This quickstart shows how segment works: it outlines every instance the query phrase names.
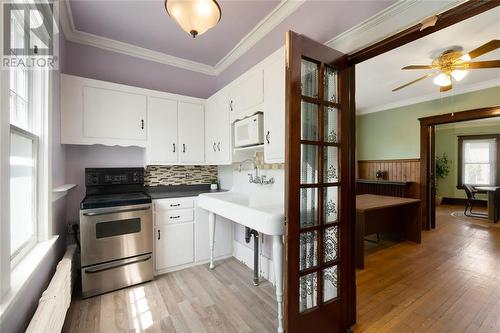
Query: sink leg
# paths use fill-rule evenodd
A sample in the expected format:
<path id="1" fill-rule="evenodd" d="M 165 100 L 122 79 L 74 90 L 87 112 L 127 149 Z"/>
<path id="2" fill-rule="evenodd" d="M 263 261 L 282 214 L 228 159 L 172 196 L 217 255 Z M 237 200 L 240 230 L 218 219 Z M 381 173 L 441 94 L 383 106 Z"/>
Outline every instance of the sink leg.
<path id="1" fill-rule="evenodd" d="M 283 318 L 283 245 L 282 236 L 273 236 L 273 261 L 275 277 L 276 291 L 276 295 L 278 306 L 278 333 L 284 333 Z"/>
<path id="2" fill-rule="evenodd" d="M 215 232 L 215 228 L 216 222 L 215 215 L 213 212 L 209 212 L 209 221 L 208 219 L 209 225 L 209 230 L 210 260 L 210 269 L 214 269 L 214 252 Z"/>

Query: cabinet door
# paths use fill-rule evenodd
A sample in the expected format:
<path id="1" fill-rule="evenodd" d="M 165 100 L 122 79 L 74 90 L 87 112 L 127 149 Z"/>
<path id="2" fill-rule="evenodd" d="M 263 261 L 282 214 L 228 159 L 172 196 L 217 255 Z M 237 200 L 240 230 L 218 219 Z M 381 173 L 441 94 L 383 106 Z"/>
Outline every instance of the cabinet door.
<path id="1" fill-rule="evenodd" d="M 210 255 L 208 219 L 208 211 L 198 207 L 196 207 L 195 212 L 195 261 L 199 262 L 208 260 Z M 216 215 L 214 254 L 216 258 L 230 256 L 233 252 L 233 234 L 232 230 L 233 222 L 222 217 Z"/>
<path id="2" fill-rule="evenodd" d="M 185 102 L 179 102 L 179 120 L 178 124 L 179 136 L 179 161 L 183 163 L 203 163 L 205 159 L 204 154 L 205 147 L 204 142 L 205 137 L 204 136 L 204 107 L 202 104 L 198 104 Z"/>
<path id="3" fill-rule="evenodd" d="M 285 70 L 284 57 L 281 53 L 279 58 L 264 69 L 264 140 L 265 144 L 264 149 L 264 158 L 266 163 L 284 163 L 285 145 Z"/>
<path id="4" fill-rule="evenodd" d="M 148 115 L 148 143 L 146 152 L 147 158 L 149 164 L 160 164 L 177 162 L 179 149 L 177 141 L 177 132 L 178 114 L 177 110 L 178 102 L 173 100 L 151 97 Z"/>
<path id="5" fill-rule="evenodd" d="M 115 139 L 136 140 L 146 140 L 147 96 L 109 89 L 90 87 L 83 87 L 83 135 L 86 137 Z"/>
<path id="6" fill-rule="evenodd" d="M 231 119 L 240 119 L 252 114 L 260 110 L 253 109 L 257 106 L 262 103 L 264 99 L 263 84 L 263 70 L 256 70 L 255 72 L 251 73 L 240 79 L 240 82 L 235 85 L 231 90 L 229 95 L 230 99 L 229 103 L 231 112 Z"/>
<path id="7" fill-rule="evenodd" d="M 169 268 L 180 265 L 192 263 L 194 259 L 194 244 L 193 239 L 194 237 L 193 222 L 181 224 L 165 225 L 159 226 L 155 228 L 155 270 L 160 270 Z"/>
<path id="8" fill-rule="evenodd" d="M 217 164 L 218 160 L 217 139 L 218 136 L 217 131 L 217 95 L 216 95 L 209 98 L 206 103 L 205 110 L 205 159 L 206 163 L 211 164 Z"/>

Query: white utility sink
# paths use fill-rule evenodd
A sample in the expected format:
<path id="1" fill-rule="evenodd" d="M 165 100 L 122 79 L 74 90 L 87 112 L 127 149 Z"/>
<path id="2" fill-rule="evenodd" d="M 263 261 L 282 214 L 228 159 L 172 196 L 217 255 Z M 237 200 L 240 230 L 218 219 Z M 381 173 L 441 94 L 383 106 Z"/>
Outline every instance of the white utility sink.
<path id="1" fill-rule="evenodd" d="M 208 193 L 199 195 L 198 203 L 199 207 L 209 211 L 255 230 L 264 234 L 275 236 L 284 234 L 284 209 L 283 205 L 264 205 L 255 203 L 248 195 L 235 192 L 220 192 L 216 193 Z"/>
<path id="2" fill-rule="evenodd" d="M 210 268 L 214 270 L 214 248 L 216 221 L 215 215 L 218 215 L 255 230 L 261 233 L 272 236 L 273 262 L 276 286 L 276 295 L 278 306 L 278 333 L 284 333 L 283 322 L 283 235 L 285 231 L 284 224 L 284 205 L 268 205 L 260 203 L 245 194 L 230 191 L 228 192 L 208 193 L 200 194 L 198 198 L 198 206 L 203 209 L 209 211 L 209 231 L 210 253 Z"/>

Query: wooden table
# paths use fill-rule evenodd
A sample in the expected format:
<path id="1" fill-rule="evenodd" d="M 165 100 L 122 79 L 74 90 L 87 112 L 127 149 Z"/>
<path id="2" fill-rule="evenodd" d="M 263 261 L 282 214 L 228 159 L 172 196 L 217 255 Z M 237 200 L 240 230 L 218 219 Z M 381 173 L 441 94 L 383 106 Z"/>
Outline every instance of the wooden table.
<path id="1" fill-rule="evenodd" d="M 364 236 L 382 232 L 399 233 L 403 239 L 410 240 L 419 243 L 421 242 L 420 200 L 418 199 L 396 197 L 368 194 L 356 195 L 356 266 L 362 270 L 364 267 Z"/>
<path id="2" fill-rule="evenodd" d="M 482 186 L 476 187 L 477 186 L 473 187 L 478 190 L 487 192 L 488 194 L 487 204 L 488 208 L 488 220 L 492 221 L 493 223 L 494 219 L 494 194 L 496 189 L 500 188 L 500 186 Z"/>

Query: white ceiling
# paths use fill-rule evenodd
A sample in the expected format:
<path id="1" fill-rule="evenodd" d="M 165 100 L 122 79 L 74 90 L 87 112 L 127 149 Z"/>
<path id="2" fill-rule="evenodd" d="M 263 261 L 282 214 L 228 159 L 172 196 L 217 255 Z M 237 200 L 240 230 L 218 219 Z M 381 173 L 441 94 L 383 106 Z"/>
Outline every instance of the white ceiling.
<path id="1" fill-rule="evenodd" d="M 402 67 L 412 64 L 430 64 L 435 56 L 450 47 L 455 46 L 463 47 L 464 51 L 469 51 L 489 41 L 500 37 L 500 6 L 496 8 L 444 29 L 396 49 L 366 61 L 356 66 L 356 101 L 358 114 L 380 111 L 396 107 L 449 96 L 494 86 L 500 86 L 500 69 L 485 69 L 471 70 L 462 81 L 453 83 L 453 90 L 441 94 L 438 87 L 432 83 L 432 78 L 423 80 L 396 92 L 390 91 L 393 89 L 426 74 L 432 72 L 428 70 L 411 70 L 401 71 Z M 475 59 L 478 61 L 485 60 L 500 59 L 500 49 Z"/>

